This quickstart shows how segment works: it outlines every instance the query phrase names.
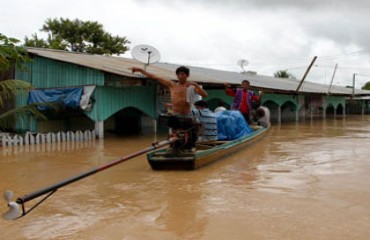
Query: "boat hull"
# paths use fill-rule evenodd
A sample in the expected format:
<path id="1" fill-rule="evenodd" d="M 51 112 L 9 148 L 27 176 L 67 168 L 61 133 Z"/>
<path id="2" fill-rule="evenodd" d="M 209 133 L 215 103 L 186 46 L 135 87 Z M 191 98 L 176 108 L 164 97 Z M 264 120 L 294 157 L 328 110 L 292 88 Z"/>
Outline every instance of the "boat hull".
<path id="1" fill-rule="evenodd" d="M 173 153 L 168 149 L 162 149 L 151 152 L 147 154 L 147 158 L 150 165 L 153 170 L 194 170 L 223 158 L 237 151 L 255 143 L 265 136 L 266 133 L 269 128 L 260 128 L 248 135 L 236 140 L 230 141 L 214 141 L 215 146 L 208 149 L 198 150 L 194 152 L 184 153 Z"/>

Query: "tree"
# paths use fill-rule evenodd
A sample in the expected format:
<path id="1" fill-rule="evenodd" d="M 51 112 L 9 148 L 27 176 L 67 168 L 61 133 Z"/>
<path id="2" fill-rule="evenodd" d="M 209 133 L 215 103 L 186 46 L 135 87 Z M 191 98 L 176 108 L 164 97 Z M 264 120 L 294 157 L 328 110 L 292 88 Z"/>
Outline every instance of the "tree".
<path id="1" fill-rule="evenodd" d="M 291 74 L 287 72 L 289 71 L 285 70 L 280 70 L 274 73 L 274 77 L 281 78 L 296 78 Z"/>
<path id="2" fill-rule="evenodd" d="M 370 90 L 370 81 L 368 81 L 362 88 L 362 90 Z"/>
<path id="3" fill-rule="evenodd" d="M 32 115 L 37 119 L 42 119 L 46 120 L 46 117 L 42 113 L 38 111 L 37 106 L 42 104 L 38 104 L 26 105 L 26 106 L 13 109 L 10 109 L 14 106 L 11 106 L 14 101 L 15 96 L 23 91 L 27 91 L 32 89 L 32 85 L 27 82 L 19 80 L 7 80 L 3 81 L 0 81 L 0 130 L 4 130 L 12 127 L 15 122 L 16 118 Z M 30 61 L 26 51 L 24 48 L 16 45 L 20 41 L 14 38 L 9 38 L 4 35 L 0 34 L 0 72 L 5 71 L 14 67 L 23 67 L 23 63 Z"/>
<path id="4" fill-rule="evenodd" d="M 20 42 L 18 39 L 13 38 L 9 38 L 4 35 L 0 33 L 0 72 L 1 72 L 5 71 L 13 67 L 22 67 L 24 63 L 30 61 L 30 59 L 27 54 L 27 51 L 22 47 L 16 45 Z"/>
<path id="5" fill-rule="evenodd" d="M 127 44 L 131 43 L 124 37 L 114 36 L 111 34 L 104 31 L 103 26 L 97 22 L 87 21 L 82 21 L 78 19 L 72 20 L 62 18 L 58 19 L 52 19 L 48 18 L 40 30 L 48 34 L 48 38 L 45 40 L 38 37 L 36 33 L 31 36 L 31 38 L 25 37 L 25 46 L 58 49 L 76 52 L 81 52 L 93 54 L 107 55 L 111 55 L 115 54 L 119 55 L 124 53 L 129 49 Z"/>

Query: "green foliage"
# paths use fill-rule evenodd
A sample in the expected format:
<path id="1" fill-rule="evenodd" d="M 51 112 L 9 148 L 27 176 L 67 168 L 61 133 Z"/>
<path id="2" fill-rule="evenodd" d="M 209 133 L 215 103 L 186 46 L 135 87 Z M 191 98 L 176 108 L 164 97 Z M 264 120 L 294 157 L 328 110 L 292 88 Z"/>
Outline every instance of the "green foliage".
<path id="1" fill-rule="evenodd" d="M 82 21 L 78 19 L 72 20 L 62 18 L 58 19 L 52 19 L 48 18 L 41 29 L 41 31 L 46 32 L 48 36 L 47 40 L 39 39 L 36 33 L 30 37 L 32 38 L 25 38 L 25 46 L 58 49 L 76 52 L 81 52 L 93 54 L 107 55 L 111 55 L 115 54 L 119 55 L 125 53 L 128 49 L 127 44 L 131 43 L 124 37 L 114 36 L 104 31 L 103 26 L 97 22 L 87 21 Z"/>
<path id="2" fill-rule="evenodd" d="M 370 81 L 369 81 L 361 88 L 364 90 L 370 90 Z"/>
<path id="3" fill-rule="evenodd" d="M 38 104 L 30 104 L 32 105 L 28 105 L 21 107 L 16 108 L 8 111 L 3 114 L 0 115 L 0 129 L 3 130 L 7 129 L 12 128 L 17 118 L 26 118 L 31 115 L 33 115 L 36 119 L 41 120 L 47 120 L 46 116 L 40 112 L 37 108 Z"/>
<path id="4" fill-rule="evenodd" d="M 0 72 L 5 71 L 15 66 L 21 68 L 25 62 L 29 62 L 30 58 L 28 57 L 27 52 L 23 47 L 17 45 L 20 41 L 14 38 L 9 38 L 4 35 L 0 33 Z"/>
<path id="5" fill-rule="evenodd" d="M 285 70 L 280 70 L 274 73 L 274 77 L 281 78 L 296 78 L 291 74 L 287 72 L 289 71 Z"/>
<path id="6" fill-rule="evenodd" d="M 25 46 L 30 46 L 40 48 L 46 48 L 48 47 L 48 43 L 43 39 L 41 39 L 37 36 L 36 32 L 35 34 L 31 35 L 32 38 L 25 37 Z"/>
<path id="7" fill-rule="evenodd" d="M 16 95 L 23 91 L 25 91 L 29 90 L 33 88 L 31 84 L 27 82 L 20 80 L 6 80 L 4 81 L 0 81 L 0 108 L 3 108 L 5 103 L 11 101 L 14 97 Z"/>

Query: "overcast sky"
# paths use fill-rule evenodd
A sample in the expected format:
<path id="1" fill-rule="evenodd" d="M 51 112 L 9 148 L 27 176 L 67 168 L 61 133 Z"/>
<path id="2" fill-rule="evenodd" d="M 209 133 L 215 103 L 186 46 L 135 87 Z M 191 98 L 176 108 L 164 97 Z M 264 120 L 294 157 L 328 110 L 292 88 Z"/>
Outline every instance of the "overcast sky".
<path id="1" fill-rule="evenodd" d="M 31 36 L 34 32 L 43 37 L 39 30 L 47 18 L 68 18 L 72 20 L 77 18 L 84 21 L 96 21 L 104 25 L 104 30 L 114 35 L 125 36 L 130 42 L 130 48 L 140 44 L 148 44 L 158 49 L 161 54 L 161 62 L 242 72 L 242 68 L 236 64 L 239 59 L 246 59 L 249 63 L 244 70 L 255 71 L 259 74 L 271 76 L 278 70 L 286 70 L 301 80 L 314 55 L 318 57 L 306 80 L 320 83 L 329 84 L 332 78 L 335 64 L 339 63 L 333 84 L 343 86 L 352 85 L 352 76 L 356 73 L 356 87 L 360 89 L 370 78 L 370 13 L 370 1 L 356 0 L 317 1 L 313 0 L 103 0 L 63 0 L 34 0 L 30 1 L 12 0 L 0 0 L 0 32 L 9 37 L 14 37 L 23 41 L 25 36 Z M 131 58 L 131 54 L 128 52 L 123 56 Z"/>

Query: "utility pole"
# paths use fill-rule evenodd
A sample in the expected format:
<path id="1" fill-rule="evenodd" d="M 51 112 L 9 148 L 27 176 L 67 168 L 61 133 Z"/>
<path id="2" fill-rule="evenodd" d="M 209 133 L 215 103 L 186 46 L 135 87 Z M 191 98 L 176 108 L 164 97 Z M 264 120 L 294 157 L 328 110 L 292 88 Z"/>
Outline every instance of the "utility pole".
<path id="1" fill-rule="evenodd" d="M 327 94 L 328 96 L 330 93 L 330 91 L 332 86 L 333 80 L 335 76 L 336 71 L 338 66 L 338 63 L 336 63 L 333 74 L 330 85 L 329 86 Z"/>
<path id="2" fill-rule="evenodd" d="M 308 68 L 307 69 L 303 77 L 296 90 L 297 94 L 299 90 L 304 81 L 310 70 L 317 58 L 317 56 L 315 56 L 312 61 Z"/>
<path id="3" fill-rule="evenodd" d="M 354 73 L 353 76 L 353 83 L 352 87 L 353 85 L 352 92 L 352 97 L 354 97 L 355 93 L 355 77 L 357 73 Z"/>

